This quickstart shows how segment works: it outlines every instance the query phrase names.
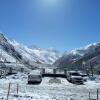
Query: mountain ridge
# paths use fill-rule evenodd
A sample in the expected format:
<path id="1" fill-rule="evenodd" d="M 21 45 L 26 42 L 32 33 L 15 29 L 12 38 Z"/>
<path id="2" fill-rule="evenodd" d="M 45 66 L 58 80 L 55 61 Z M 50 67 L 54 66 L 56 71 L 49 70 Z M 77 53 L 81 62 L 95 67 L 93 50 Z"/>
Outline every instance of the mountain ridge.
<path id="1" fill-rule="evenodd" d="M 32 48 L 32 49 L 25 45 L 19 43 L 13 39 L 14 40 L 11 40 L 5 37 L 3 33 L 0 33 L 0 45 L 4 48 L 2 49 L 6 49 L 7 54 L 8 52 L 12 47 L 12 51 L 11 52 L 15 51 L 19 54 L 21 58 L 26 59 L 24 60 L 29 61 L 30 59 L 31 62 L 47 64 L 51 64 L 55 62 L 61 55 L 59 51 L 58 53 L 55 49 L 55 51 L 48 49 L 44 49 L 36 47 Z M 13 53 L 12 54 L 13 56 Z"/>
<path id="2" fill-rule="evenodd" d="M 1 33 L 0 34 L 0 49 L 3 53 L 2 57 L 1 58 L 5 60 L 5 59 L 9 61 L 8 62 L 10 61 L 24 63 L 22 64 L 35 68 L 33 67 L 38 67 L 39 65 L 44 64 L 44 65 L 46 64 L 51 66 L 55 68 L 67 68 L 71 67 L 75 68 L 76 66 L 80 68 L 81 68 L 82 64 L 83 61 L 87 62 L 86 63 L 94 61 L 93 60 L 93 59 L 97 60 L 97 62 L 100 56 L 100 42 L 95 42 L 97 43 L 90 44 L 86 46 L 72 50 L 69 52 L 63 52 L 65 53 L 61 56 L 60 52 L 56 50 L 52 49 L 45 49 L 35 46 L 29 47 L 20 43 L 19 43 L 13 39 L 14 40 L 11 40 L 6 37 Z"/>
<path id="3" fill-rule="evenodd" d="M 78 49 L 73 50 L 69 52 L 65 52 L 62 57 L 61 57 L 52 65 L 60 68 L 70 68 L 74 67 L 72 68 L 81 67 L 82 66 L 82 62 L 85 61 L 87 63 L 92 61 L 92 59 L 100 55 L 100 42 L 98 42 L 96 43 L 90 44 L 86 46 L 82 47 Z"/>

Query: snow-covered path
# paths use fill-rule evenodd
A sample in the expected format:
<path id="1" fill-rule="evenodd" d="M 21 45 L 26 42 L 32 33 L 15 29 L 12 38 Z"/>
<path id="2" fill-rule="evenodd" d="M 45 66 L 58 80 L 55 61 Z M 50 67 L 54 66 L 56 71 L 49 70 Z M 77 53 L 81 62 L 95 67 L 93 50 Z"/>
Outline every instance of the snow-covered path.
<path id="1" fill-rule="evenodd" d="M 99 89 L 100 85 L 100 83 L 98 83 L 90 81 L 86 82 L 85 85 L 75 85 L 70 83 L 65 79 L 63 79 L 59 78 L 60 81 L 61 79 L 61 84 L 59 83 L 49 83 L 50 78 L 43 78 L 43 80 L 41 84 L 39 85 L 27 85 L 27 75 L 25 75 L 19 74 L 15 76 L 11 76 L 6 79 L 0 79 L 0 100 L 6 100 L 7 96 L 7 91 L 9 82 L 13 83 L 12 84 L 11 87 L 10 96 L 8 100 L 87 100 L 89 91 L 93 91 L 92 96 L 95 97 L 96 97 L 96 89 Z M 16 83 L 20 84 L 19 85 L 19 97 L 16 97 Z"/>

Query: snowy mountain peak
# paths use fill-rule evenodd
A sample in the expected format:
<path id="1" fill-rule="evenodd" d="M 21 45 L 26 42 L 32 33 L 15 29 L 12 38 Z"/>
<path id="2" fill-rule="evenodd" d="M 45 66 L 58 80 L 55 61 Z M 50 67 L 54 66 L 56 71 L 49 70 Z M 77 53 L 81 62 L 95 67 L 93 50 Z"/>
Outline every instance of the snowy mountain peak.
<path id="1" fill-rule="evenodd" d="M 1 31 L 0 33 L 0 37 L 4 37 L 3 33 Z"/>
<path id="2" fill-rule="evenodd" d="M 100 42 L 95 42 L 97 43 L 93 43 L 80 48 L 77 48 L 69 52 L 65 52 L 64 55 L 70 55 L 68 54 L 73 55 L 77 55 L 84 56 L 84 54 L 85 54 L 92 50 L 92 51 L 98 46 L 100 46 Z"/>
<path id="3" fill-rule="evenodd" d="M 98 58 L 96 57 L 100 55 L 100 42 L 98 42 L 96 43 L 90 44 L 86 46 L 82 47 L 78 49 L 75 49 L 69 52 L 65 52 L 62 57 L 57 60 L 54 64 L 54 66 L 59 67 L 63 66 L 64 67 L 70 66 L 74 63 L 76 62 L 81 63 L 79 65 L 83 64 L 82 63 L 81 61 L 85 60 L 84 61 L 90 60 L 90 62 L 93 57 L 94 57 Z"/>
<path id="4" fill-rule="evenodd" d="M 21 60 L 22 59 L 26 60 L 23 62 L 27 63 L 25 62 L 37 63 L 42 64 L 40 63 L 45 64 L 51 64 L 55 62 L 61 55 L 58 51 L 57 53 L 56 50 L 52 50 L 40 48 L 41 47 L 34 46 L 30 48 L 27 46 L 23 44 L 19 43 L 15 40 L 13 39 L 9 39 L 4 36 L 3 33 L 0 33 L 0 43 L 4 50 L 1 50 L 7 53 L 7 55 L 14 57 L 15 60 L 16 58 Z"/>
<path id="5" fill-rule="evenodd" d="M 4 37 L 3 33 L 0 33 L 0 43 L 3 42 L 7 41 L 8 40 Z"/>
<path id="6" fill-rule="evenodd" d="M 15 40 L 13 39 L 8 40 L 10 39 L 7 39 L 9 43 L 15 46 L 21 45 Z"/>

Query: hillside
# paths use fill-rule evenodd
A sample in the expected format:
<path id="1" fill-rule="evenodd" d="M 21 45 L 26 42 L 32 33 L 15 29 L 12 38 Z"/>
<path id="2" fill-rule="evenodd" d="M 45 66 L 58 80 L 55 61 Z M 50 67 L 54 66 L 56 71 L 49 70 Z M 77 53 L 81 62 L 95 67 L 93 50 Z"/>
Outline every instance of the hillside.
<path id="1" fill-rule="evenodd" d="M 95 66 L 96 66 L 100 65 L 100 60 L 98 64 L 97 61 L 98 63 L 98 59 L 100 59 L 100 42 L 97 43 L 94 43 L 78 49 L 73 50 L 70 52 L 65 52 L 61 58 L 56 61 L 53 65 L 54 66 L 61 68 L 76 69 L 82 69 L 82 62 L 85 62 L 88 67 L 90 66 L 88 65 L 90 62 L 95 64 Z"/>
<path id="2" fill-rule="evenodd" d="M 45 65 L 43 66 L 49 65 L 55 62 L 61 55 L 59 52 L 59 51 L 51 49 L 45 49 L 34 47 L 35 48 L 31 47 L 31 48 L 22 44 L 19 43 L 14 40 L 11 40 L 5 37 L 3 33 L 0 33 L 0 52 L 1 50 L 0 55 L 0 61 L 3 62 L 15 63 L 19 63 L 26 66 L 26 67 L 31 68 L 39 67 Z"/>

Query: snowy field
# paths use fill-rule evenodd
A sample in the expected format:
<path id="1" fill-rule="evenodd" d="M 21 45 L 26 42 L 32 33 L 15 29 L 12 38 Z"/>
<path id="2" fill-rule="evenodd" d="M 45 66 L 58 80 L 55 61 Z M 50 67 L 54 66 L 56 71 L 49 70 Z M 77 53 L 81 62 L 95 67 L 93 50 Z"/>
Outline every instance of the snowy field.
<path id="1" fill-rule="evenodd" d="M 20 74 L 10 76 L 5 79 L 0 79 L 0 100 L 7 100 L 7 96 L 8 88 L 9 83 L 11 83 L 11 87 L 10 94 L 8 100 L 88 100 L 89 92 L 90 90 L 92 93 L 91 97 L 96 98 L 96 89 L 100 89 L 100 82 L 92 81 L 85 82 L 84 85 L 77 85 L 69 83 L 66 79 L 60 78 L 58 79 L 61 80 L 61 83 L 50 83 L 50 78 L 43 78 L 43 80 L 41 84 L 39 85 L 28 85 L 27 82 L 27 75 L 23 74 L 18 73 Z M 17 90 L 16 84 L 18 83 L 19 85 L 19 90 L 18 97 L 16 96 L 17 92 L 16 90 Z M 99 99 L 100 100 L 100 96 Z"/>

